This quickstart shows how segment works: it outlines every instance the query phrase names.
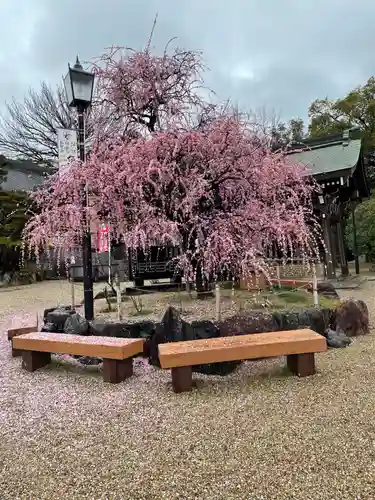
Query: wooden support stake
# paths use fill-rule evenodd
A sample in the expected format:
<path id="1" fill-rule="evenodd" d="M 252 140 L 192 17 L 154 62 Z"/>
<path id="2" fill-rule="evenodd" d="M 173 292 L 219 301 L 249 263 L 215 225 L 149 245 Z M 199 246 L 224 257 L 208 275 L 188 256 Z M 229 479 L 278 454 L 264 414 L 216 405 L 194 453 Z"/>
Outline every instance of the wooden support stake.
<path id="1" fill-rule="evenodd" d="M 221 304 L 220 297 L 220 288 L 219 284 L 216 284 L 215 288 L 216 306 L 216 321 L 220 321 L 221 313 L 220 308 Z"/>
<path id="2" fill-rule="evenodd" d="M 119 321 L 121 321 L 122 317 L 121 310 L 121 293 L 120 282 L 118 273 L 117 272 L 115 278 L 116 288 L 117 308 L 117 316 Z"/>
<path id="3" fill-rule="evenodd" d="M 317 284 L 316 265 L 315 263 L 313 266 L 313 295 L 314 305 L 315 307 L 319 307 L 319 302 Z"/>
<path id="4" fill-rule="evenodd" d="M 281 288 L 280 275 L 280 267 L 278 263 L 276 266 L 277 281 L 278 283 L 278 288 Z"/>
<path id="5" fill-rule="evenodd" d="M 71 283 L 71 303 L 72 309 L 74 312 L 75 308 L 75 294 L 74 279 L 72 275 L 70 279 Z"/>

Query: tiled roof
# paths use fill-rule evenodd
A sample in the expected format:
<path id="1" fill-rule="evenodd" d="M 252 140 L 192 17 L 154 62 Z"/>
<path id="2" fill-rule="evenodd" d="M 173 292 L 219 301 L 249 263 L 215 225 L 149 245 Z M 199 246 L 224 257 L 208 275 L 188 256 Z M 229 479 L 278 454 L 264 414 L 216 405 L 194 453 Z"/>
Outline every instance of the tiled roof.
<path id="1" fill-rule="evenodd" d="M 290 153 L 290 158 L 296 163 L 302 163 L 310 170 L 313 176 L 322 175 L 326 175 L 347 170 L 354 171 L 356 167 L 360 157 L 362 143 L 361 139 L 351 139 L 346 142 L 340 141 L 314 146 L 304 150 Z"/>

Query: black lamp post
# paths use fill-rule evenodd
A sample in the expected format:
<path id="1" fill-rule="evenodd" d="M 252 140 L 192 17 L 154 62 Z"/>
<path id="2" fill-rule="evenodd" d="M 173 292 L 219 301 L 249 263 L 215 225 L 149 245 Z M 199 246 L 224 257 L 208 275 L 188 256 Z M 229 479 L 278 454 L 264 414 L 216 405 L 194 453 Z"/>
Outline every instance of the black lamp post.
<path id="1" fill-rule="evenodd" d="M 85 115 L 92 102 L 94 79 L 94 74 L 83 70 L 77 55 L 77 59 L 73 68 L 69 67 L 68 72 L 64 80 L 64 84 L 68 106 L 77 108 L 78 118 L 78 132 L 79 156 L 81 161 L 85 161 Z M 85 319 L 92 320 L 94 316 L 93 283 L 92 257 L 91 240 L 91 233 L 86 216 L 84 215 L 83 223 L 84 227 L 83 246 L 82 250 L 83 270 L 84 294 L 84 303 Z M 82 187 L 82 204 L 87 207 L 87 199 L 85 187 Z"/>

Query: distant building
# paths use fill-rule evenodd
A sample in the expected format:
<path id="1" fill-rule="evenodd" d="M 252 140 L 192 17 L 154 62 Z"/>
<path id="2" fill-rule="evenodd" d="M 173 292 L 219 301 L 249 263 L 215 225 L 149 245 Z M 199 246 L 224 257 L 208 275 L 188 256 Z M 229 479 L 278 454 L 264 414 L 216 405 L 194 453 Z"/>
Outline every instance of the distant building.
<path id="1" fill-rule="evenodd" d="M 314 204 L 315 212 L 321 220 L 325 246 L 325 261 L 328 277 L 333 278 L 339 260 L 342 276 L 349 275 L 344 234 L 344 220 L 351 213 L 354 222 L 355 218 L 354 211 L 356 205 L 370 196 L 370 186 L 366 173 L 364 152 L 361 132 L 357 129 L 349 129 L 340 134 L 313 139 L 307 139 L 298 144 L 291 145 L 288 152 L 290 158 L 293 162 L 305 165 L 319 185 L 321 192 L 315 197 Z M 356 269 L 358 272 L 358 253 L 355 248 Z"/>
<path id="2" fill-rule="evenodd" d="M 48 167 L 41 166 L 30 161 L 9 159 L 2 155 L 0 155 L 0 170 L 5 172 L 5 180 L 0 184 L 0 188 L 4 191 L 30 191 L 42 184 L 46 177 L 51 171 Z"/>

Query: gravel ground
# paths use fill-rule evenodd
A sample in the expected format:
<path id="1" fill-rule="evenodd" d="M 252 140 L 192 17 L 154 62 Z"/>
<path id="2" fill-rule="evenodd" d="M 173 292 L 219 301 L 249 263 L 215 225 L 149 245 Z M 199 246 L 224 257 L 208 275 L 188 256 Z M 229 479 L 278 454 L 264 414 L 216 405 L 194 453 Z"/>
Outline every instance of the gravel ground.
<path id="1" fill-rule="evenodd" d="M 196 499 L 209 500 L 298 499 L 302 500 L 371 499 L 375 498 L 375 430 L 374 415 L 375 391 L 374 334 L 359 338 L 347 349 L 330 351 L 317 357 L 318 375 L 304 379 L 287 376 L 282 359 L 244 363 L 236 373 L 226 378 L 197 376 L 199 390 L 177 396 L 171 390 L 169 373 L 151 368 L 140 361 L 136 363 L 134 377 L 117 386 L 103 384 L 98 367 L 84 367 L 55 358 L 55 363 L 33 374 L 21 371 L 20 360 L 11 358 L 5 331 L 9 326 L 28 314 L 35 318 L 35 312 L 57 302 L 69 303 L 70 289 L 67 283 L 50 282 L 0 292 L 0 419 L 0 499 L 50 500 L 61 499 L 119 499 L 123 500 Z M 374 312 L 375 283 L 368 283 L 363 289 L 344 294 L 363 298 Z"/>

